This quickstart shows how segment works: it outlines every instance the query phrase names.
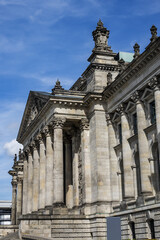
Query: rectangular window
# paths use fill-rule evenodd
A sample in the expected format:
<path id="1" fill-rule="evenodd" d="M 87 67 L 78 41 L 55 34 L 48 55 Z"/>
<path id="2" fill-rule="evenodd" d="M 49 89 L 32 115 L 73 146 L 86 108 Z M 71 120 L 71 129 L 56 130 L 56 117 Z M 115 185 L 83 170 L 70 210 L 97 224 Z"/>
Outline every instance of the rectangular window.
<path id="1" fill-rule="evenodd" d="M 153 101 L 149 103 L 150 114 L 150 118 L 151 124 L 154 124 L 156 122 L 156 118 L 155 105 L 155 101 Z"/>
<path id="2" fill-rule="evenodd" d="M 132 116 L 133 132 L 135 134 L 137 134 L 137 113 L 134 113 Z"/>

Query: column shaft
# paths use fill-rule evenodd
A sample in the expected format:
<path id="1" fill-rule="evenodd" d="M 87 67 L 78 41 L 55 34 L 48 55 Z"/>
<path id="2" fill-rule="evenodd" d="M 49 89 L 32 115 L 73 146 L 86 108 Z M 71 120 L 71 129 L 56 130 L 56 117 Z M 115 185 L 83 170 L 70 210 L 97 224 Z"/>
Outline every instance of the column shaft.
<path id="1" fill-rule="evenodd" d="M 53 180 L 54 186 L 54 204 L 63 203 L 64 203 L 64 186 L 63 169 L 63 135 L 62 128 L 59 126 L 54 126 L 54 170 L 53 168 L 54 174 L 53 173 L 54 182 Z"/>
<path id="2" fill-rule="evenodd" d="M 111 185 L 111 189 L 112 201 L 119 201 L 120 199 L 120 194 L 119 183 L 117 174 L 118 170 L 118 160 L 114 148 L 117 144 L 115 133 L 113 126 L 110 120 L 110 119 L 109 115 L 107 120 L 108 126 L 108 132 L 109 150 L 110 168 Z"/>
<path id="3" fill-rule="evenodd" d="M 33 162 L 31 153 L 29 151 L 28 158 L 28 191 L 27 206 L 27 213 L 31 213 L 32 211 L 32 206 L 33 190 Z"/>
<path id="4" fill-rule="evenodd" d="M 12 225 L 16 225 L 16 203 L 17 199 L 16 201 L 17 189 L 17 184 L 13 183 L 12 184 L 12 206 L 11 219 Z"/>
<path id="5" fill-rule="evenodd" d="M 91 169 L 90 152 L 90 141 L 89 136 L 90 138 L 89 131 L 89 124 L 87 119 L 82 119 L 81 122 L 81 136 L 82 160 L 82 181 L 84 185 L 83 186 L 84 189 L 83 190 L 84 195 L 83 198 L 83 203 L 91 203 Z"/>
<path id="6" fill-rule="evenodd" d="M 128 122 L 127 117 L 123 112 L 121 116 L 122 134 L 122 147 L 123 161 L 123 165 L 124 183 L 124 198 L 126 199 L 135 197 L 134 196 L 134 187 L 133 172 L 131 167 L 132 165 L 132 158 L 130 146 L 128 140 L 128 139 L 130 136 L 130 131 Z"/>
<path id="7" fill-rule="evenodd" d="M 27 213 L 27 197 L 28 193 L 27 188 L 28 171 L 28 163 L 26 158 L 24 158 L 24 162 L 23 173 L 23 206 L 22 213 L 25 214 Z"/>
<path id="8" fill-rule="evenodd" d="M 45 206 L 45 180 L 46 174 L 45 169 L 46 167 L 45 156 L 46 158 L 45 153 L 45 147 L 43 142 L 41 138 L 40 143 L 40 159 L 39 174 L 39 185 L 40 183 L 39 192 L 39 209 L 43 209 Z"/>
<path id="9" fill-rule="evenodd" d="M 17 204 L 16 211 L 17 209 L 16 213 L 17 211 L 16 216 L 16 223 L 18 226 L 19 222 L 19 218 L 22 213 L 22 179 L 18 179 L 17 188 Z"/>
<path id="10" fill-rule="evenodd" d="M 78 141 L 76 132 L 74 132 L 74 136 L 72 138 L 72 154 L 73 164 L 72 162 L 73 170 L 73 204 L 74 206 L 78 206 L 79 204 L 79 177 L 78 160 Z"/>
<path id="11" fill-rule="evenodd" d="M 32 211 L 37 211 L 38 209 L 38 205 L 39 189 L 39 156 L 37 147 L 34 144 L 33 153 L 33 200 Z"/>
<path id="12" fill-rule="evenodd" d="M 151 184 L 150 179 L 151 175 L 150 170 L 150 165 L 148 160 L 149 154 L 149 150 L 148 141 L 146 136 L 144 130 L 147 126 L 146 122 L 145 113 L 142 105 L 140 101 L 138 101 L 136 102 L 137 118 L 138 137 L 139 152 L 140 164 L 141 182 L 141 188 L 142 194 L 147 194 L 147 195 L 152 192 Z"/>
<path id="13" fill-rule="evenodd" d="M 54 158 L 53 154 L 54 154 L 52 146 L 52 141 L 50 132 L 48 128 L 46 128 L 46 159 L 46 184 L 45 191 L 46 189 L 45 196 L 46 194 L 45 201 L 45 205 L 48 206 L 52 206 L 53 202 L 53 171 L 53 164 Z"/>

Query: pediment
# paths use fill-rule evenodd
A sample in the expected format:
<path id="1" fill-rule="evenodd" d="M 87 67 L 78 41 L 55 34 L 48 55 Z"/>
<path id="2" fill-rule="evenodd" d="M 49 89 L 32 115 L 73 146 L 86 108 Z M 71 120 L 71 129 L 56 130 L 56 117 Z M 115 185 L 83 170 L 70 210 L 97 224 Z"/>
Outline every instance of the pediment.
<path id="1" fill-rule="evenodd" d="M 113 116 L 112 121 L 114 122 L 118 120 L 119 120 L 120 116 L 121 115 L 117 112 L 115 112 Z"/>
<path id="2" fill-rule="evenodd" d="M 50 95 L 46 93 L 37 92 L 33 92 L 31 91 L 29 95 L 28 99 L 23 116 L 21 124 L 17 138 L 18 141 L 20 141 L 20 139 L 28 127 L 33 123 L 35 119 L 39 114 L 43 108 L 46 103 L 47 103 L 50 96 Z"/>
<path id="3" fill-rule="evenodd" d="M 144 94 L 143 92 L 141 99 L 144 100 L 149 98 L 153 95 L 153 91 L 151 89 L 147 88 L 144 90 Z"/>
<path id="4" fill-rule="evenodd" d="M 126 107 L 125 111 L 127 112 L 132 111 L 133 108 L 135 108 L 135 103 L 131 101 L 129 101 Z"/>

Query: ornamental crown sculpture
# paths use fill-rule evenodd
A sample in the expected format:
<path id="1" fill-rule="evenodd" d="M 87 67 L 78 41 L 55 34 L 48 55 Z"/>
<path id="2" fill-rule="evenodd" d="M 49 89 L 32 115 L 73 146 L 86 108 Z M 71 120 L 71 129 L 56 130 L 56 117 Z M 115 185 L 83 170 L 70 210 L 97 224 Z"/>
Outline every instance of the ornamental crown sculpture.
<path id="1" fill-rule="evenodd" d="M 98 50 L 99 51 L 112 52 L 109 46 L 108 46 L 109 30 L 107 30 L 104 26 L 102 21 L 100 19 L 97 24 L 96 31 L 95 29 L 92 33 L 93 37 L 93 39 L 95 42 L 95 46 L 93 50 L 94 51 Z"/>

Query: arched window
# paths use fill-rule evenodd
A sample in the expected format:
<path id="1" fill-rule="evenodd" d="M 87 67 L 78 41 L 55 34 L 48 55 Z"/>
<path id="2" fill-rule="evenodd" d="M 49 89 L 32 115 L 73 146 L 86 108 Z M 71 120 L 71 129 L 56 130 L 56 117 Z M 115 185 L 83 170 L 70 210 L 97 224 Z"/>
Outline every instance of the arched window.
<path id="1" fill-rule="evenodd" d="M 149 227 L 150 233 L 150 237 L 151 239 L 155 239 L 155 230 L 154 223 L 154 219 L 151 218 L 147 220 L 148 225 Z"/>

